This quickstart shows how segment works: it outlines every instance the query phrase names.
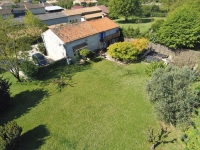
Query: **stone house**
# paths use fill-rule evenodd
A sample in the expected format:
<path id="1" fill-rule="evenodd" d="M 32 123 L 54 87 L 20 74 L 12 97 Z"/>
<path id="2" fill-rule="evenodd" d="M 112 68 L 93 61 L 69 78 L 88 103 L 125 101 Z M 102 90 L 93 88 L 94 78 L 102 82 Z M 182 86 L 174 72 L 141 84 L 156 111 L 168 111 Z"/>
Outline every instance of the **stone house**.
<path id="1" fill-rule="evenodd" d="M 118 41 L 119 35 L 120 37 L 119 26 L 114 22 L 105 16 L 104 18 L 88 21 L 70 24 L 66 24 L 61 26 L 55 26 L 46 31 L 47 32 L 42 33 L 42 37 L 49 57 L 54 60 L 58 60 L 64 58 L 69 57 L 73 60 L 75 60 L 76 56 L 79 55 L 79 51 L 83 48 L 85 48 L 85 47 L 90 50 L 93 51 L 106 48 L 111 44 Z"/>

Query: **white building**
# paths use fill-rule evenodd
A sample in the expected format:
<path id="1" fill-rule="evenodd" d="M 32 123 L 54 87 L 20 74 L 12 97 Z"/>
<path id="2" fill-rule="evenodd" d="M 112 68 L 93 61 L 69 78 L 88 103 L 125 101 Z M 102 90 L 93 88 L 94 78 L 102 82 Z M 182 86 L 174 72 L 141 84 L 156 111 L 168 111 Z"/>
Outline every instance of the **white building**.
<path id="1" fill-rule="evenodd" d="M 103 18 L 89 21 L 88 21 L 76 23 L 53 27 L 48 30 L 42 34 L 42 36 L 47 52 L 48 55 L 54 60 L 58 60 L 67 57 L 71 57 L 74 61 L 77 54 L 78 56 L 80 50 L 83 48 L 88 47 L 86 48 L 92 51 L 93 51 L 106 48 L 111 44 L 117 41 L 120 35 L 119 28 L 119 26 L 111 20 L 106 17 Z"/>

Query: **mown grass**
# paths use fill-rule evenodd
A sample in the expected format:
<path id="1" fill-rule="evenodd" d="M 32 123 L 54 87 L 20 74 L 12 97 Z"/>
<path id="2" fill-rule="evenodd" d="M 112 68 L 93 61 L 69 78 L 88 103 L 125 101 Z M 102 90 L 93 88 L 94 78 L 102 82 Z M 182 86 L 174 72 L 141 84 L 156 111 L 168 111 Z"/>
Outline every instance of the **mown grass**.
<path id="1" fill-rule="evenodd" d="M 49 72 L 38 81 L 29 83 L 17 83 L 15 79 L 8 73 L 3 73 L 4 77 L 9 79 L 12 83 L 11 90 L 12 94 L 12 98 L 10 107 L 5 114 L 1 114 L 0 119 L 0 123 L 2 124 L 15 119 L 23 129 L 21 140 L 21 150 L 27 150 L 41 149 L 44 150 L 82 150 L 86 149 L 91 150 L 103 150 L 107 149 L 114 150 L 149 150 L 151 145 L 147 141 L 146 131 L 150 126 L 158 130 L 159 126 L 152 112 L 152 106 L 146 98 L 143 89 L 147 76 L 145 76 L 144 71 L 146 64 L 140 63 L 120 67 L 114 63 L 104 60 L 99 62 L 80 66 L 72 66 L 62 65 Z M 67 84 L 61 92 L 57 92 L 55 85 L 52 81 L 62 75 L 64 77 Z M 176 143 L 163 146 L 159 145 L 157 149 L 161 148 L 165 150 L 169 149 L 180 149 Z M 171 135 L 174 139 L 176 133 Z"/>
<path id="2" fill-rule="evenodd" d="M 150 18 L 146 18 L 132 19 L 130 18 L 127 23 L 124 18 L 121 18 L 113 20 L 115 22 L 118 24 L 119 24 L 119 26 L 124 28 L 133 27 L 134 29 L 139 28 L 141 33 L 143 33 L 147 31 L 148 31 L 151 26 L 155 21 L 156 20 L 161 19 L 165 19 L 163 18 L 157 17 L 154 17 Z M 140 22 L 138 22 L 136 21 L 140 20 Z"/>

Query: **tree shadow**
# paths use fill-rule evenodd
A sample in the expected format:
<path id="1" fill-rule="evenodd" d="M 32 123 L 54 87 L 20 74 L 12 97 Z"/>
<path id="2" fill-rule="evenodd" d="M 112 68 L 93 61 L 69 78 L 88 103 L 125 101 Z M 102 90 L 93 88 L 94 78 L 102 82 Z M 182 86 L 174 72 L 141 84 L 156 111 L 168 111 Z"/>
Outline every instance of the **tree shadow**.
<path id="1" fill-rule="evenodd" d="M 20 140 L 20 150 L 31 150 L 38 149 L 44 144 L 46 139 L 47 139 L 50 134 L 51 133 L 47 130 L 46 125 L 40 125 L 32 129 L 21 135 Z"/>
<path id="2" fill-rule="evenodd" d="M 66 62 L 61 62 L 63 63 L 56 63 L 48 66 L 41 69 L 40 68 L 39 75 L 40 73 L 39 78 L 39 80 L 45 81 L 46 83 L 46 81 L 61 77 L 62 76 L 67 78 L 69 79 L 73 78 L 71 77 L 78 72 L 83 72 L 81 71 L 88 70 L 90 67 L 91 69 L 91 63 L 87 62 L 85 64 L 79 65 L 73 64 L 75 65 L 67 65 Z"/>
<path id="3" fill-rule="evenodd" d="M 128 21 L 124 20 L 117 20 L 116 22 L 120 24 L 127 24 L 140 23 L 147 23 L 152 22 L 152 18 L 140 18 L 136 19 L 129 19 Z"/>
<path id="4" fill-rule="evenodd" d="M 4 113 L 0 114 L 0 125 L 1 125 L 8 122 L 8 121 L 12 121 L 14 119 L 18 118 L 23 115 L 27 113 L 34 107 L 38 105 L 44 97 L 48 97 L 49 96 L 48 91 L 47 91 L 43 89 L 35 89 L 31 91 L 29 90 L 27 90 L 17 94 L 13 97 L 12 96 L 8 108 Z"/>

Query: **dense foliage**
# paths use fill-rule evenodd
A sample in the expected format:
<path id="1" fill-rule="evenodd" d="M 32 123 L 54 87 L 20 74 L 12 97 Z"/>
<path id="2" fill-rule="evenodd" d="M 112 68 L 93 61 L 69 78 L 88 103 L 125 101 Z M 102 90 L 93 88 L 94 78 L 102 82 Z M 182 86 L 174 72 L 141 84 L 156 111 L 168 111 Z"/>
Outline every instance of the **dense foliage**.
<path id="1" fill-rule="evenodd" d="M 200 148 L 200 115 L 198 115 L 199 116 L 195 116 L 197 117 L 193 119 L 194 123 L 194 126 L 191 126 L 186 132 L 186 137 L 188 138 L 184 139 L 184 141 L 186 145 L 186 149 L 189 150 L 199 150 Z M 200 110 L 199 113 L 200 114 Z"/>
<path id="2" fill-rule="evenodd" d="M 1 77 L 0 78 L 0 112 L 4 111 L 7 107 L 10 99 L 10 91 L 9 91 L 11 83 L 8 82 L 8 80 L 4 79 Z"/>
<path id="3" fill-rule="evenodd" d="M 0 149 L 3 150 L 15 150 L 19 148 L 19 138 L 21 134 L 22 130 L 22 128 L 18 126 L 16 122 L 15 121 L 11 121 L 13 122 L 10 122 L 4 125 L 5 126 L 0 126 Z"/>
<path id="4" fill-rule="evenodd" d="M 125 38 L 133 38 L 140 37 L 141 33 L 140 34 L 140 29 L 138 28 L 134 29 L 134 28 L 129 26 L 128 28 L 121 28 L 122 33 Z"/>
<path id="5" fill-rule="evenodd" d="M 57 6 L 58 5 L 62 7 L 67 9 L 71 9 L 71 8 L 73 5 L 73 0 L 58 0 Z"/>
<path id="6" fill-rule="evenodd" d="M 139 52 L 140 53 L 141 53 L 146 49 L 147 49 L 149 41 L 147 40 L 149 39 L 141 38 L 142 39 L 136 38 L 138 39 L 134 39 L 132 42 L 132 43 L 134 46 Z"/>
<path id="7" fill-rule="evenodd" d="M 91 51 L 87 49 L 83 49 L 81 50 L 80 51 L 80 55 L 86 57 L 90 54 Z"/>
<path id="8" fill-rule="evenodd" d="M 24 74 L 30 79 L 36 79 L 38 74 L 38 67 L 31 61 L 25 61 L 21 63 L 21 68 Z"/>
<path id="9" fill-rule="evenodd" d="M 19 73 L 20 65 L 20 59 L 18 58 L 22 58 L 24 57 L 23 52 L 25 51 L 29 44 L 27 41 L 22 38 L 22 37 L 27 36 L 23 33 L 26 32 L 21 24 L 14 22 L 12 18 L 10 18 L 3 20 L 1 16 L 0 19 L 0 42 L 0 68 L 10 72 L 18 81 L 22 81 L 20 79 Z"/>
<path id="10" fill-rule="evenodd" d="M 132 43 L 128 42 L 117 42 L 119 43 L 115 43 L 109 46 L 108 49 L 107 53 L 112 57 L 118 60 L 126 62 L 129 62 L 137 59 L 137 54 L 138 56 L 139 52 L 136 47 L 134 47 Z"/>
<path id="11" fill-rule="evenodd" d="M 140 0 L 125 0 L 127 1 L 121 0 L 110 0 L 109 3 L 109 16 L 113 18 L 117 18 L 121 16 L 125 18 L 126 21 L 128 21 L 128 18 L 132 16 L 139 16 L 141 13 L 141 4 Z"/>
<path id="12" fill-rule="evenodd" d="M 163 121 L 167 123 L 170 123 L 175 126 L 178 125 L 182 125 L 183 128 L 186 127 L 191 124 L 191 120 L 190 119 L 191 115 L 195 112 L 197 107 L 199 107 L 200 103 L 196 92 L 192 91 L 191 86 L 192 83 L 195 79 L 195 75 L 193 71 L 192 71 L 187 67 L 180 68 L 176 67 L 169 66 L 165 69 L 158 68 L 152 75 L 146 86 L 146 90 L 149 97 L 149 100 L 153 103 L 154 107 L 154 110 L 158 118 Z"/>
<path id="13" fill-rule="evenodd" d="M 41 53 L 45 55 L 47 54 L 46 51 L 46 49 L 44 43 L 40 43 L 39 45 L 38 43 L 38 48 Z"/>
<path id="14" fill-rule="evenodd" d="M 142 5 L 142 17 L 166 17 L 167 13 L 165 10 L 160 9 L 160 7 L 161 6 L 157 5 L 153 4 L 155 5 Z"/>
<path id="15" fill-rule="evenodd" d="M 155 37 L 157 42 L 166 46 L 173 49 L 182 48 L 192 48 L 197 47 L 200 41 L 200 20 L 199 9 L 196 8 L 195 4 L 189 3 L 191 5 L 186 5 L 186 4 L 176 9 L 176 10 L 169 14 L 166 20 L 157 32 L 156 36 Z"/>
<path id="16" fill-rule="evenodd" d="M 42 31 L 46 29 L 46 25 L 42 23 L 40 19 L 36 17 L 29 11 L 27 11 L 23 21 L 23 24 L 18 22 L 14 22 L 13 18 L 8 18 L 4 20 L 0 17 L 0 46 L 0 67 L 7 71 L 8 71 L 13 74 L 13 75 L 19 82 L 21 81 L 19 73 L 20 69 L 21 60 L 23 59 L 27 59 L 27 53 L 24 51 L 30 50 L 30 45 L 33 41 L 37 41 L 40 38 Z"/>

